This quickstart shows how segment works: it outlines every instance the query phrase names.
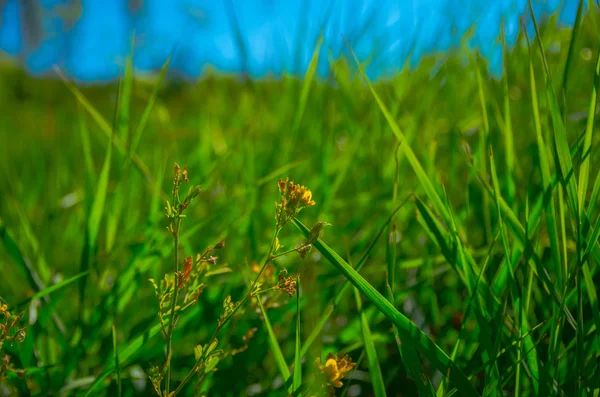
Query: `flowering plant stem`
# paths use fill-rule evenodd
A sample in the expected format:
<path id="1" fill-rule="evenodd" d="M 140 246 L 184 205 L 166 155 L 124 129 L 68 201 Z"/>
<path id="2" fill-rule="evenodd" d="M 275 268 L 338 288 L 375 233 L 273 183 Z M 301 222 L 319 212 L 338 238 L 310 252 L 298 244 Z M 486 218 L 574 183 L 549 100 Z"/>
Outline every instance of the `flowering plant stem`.
<path id="1" fill-rule="evenodd" d="M 268 252 L 263 264 L 247 292 L 244 296 L 231 312 L 221 321 L 219 323 L 208 343 L 211 344 L 216 338 L 220 332 L 224 327 L 233 317 L 248 299 L 252 297 L 252 293 L 256 286 L 267 265 L 274 259 L 273 253 L 276 240 L 282 227 L 278 218 L 275 230 L 271 240 Z M 200 357 L 187 375 L 174 391 L 172 395 L 174 396 L 181 391 L 186 384 L 190 381 L 194 373 L 198 371 L 204 363 L 204 357 Z"/>
<path id="2" fill-rule="evenodd" d="M 165 381 L 165 385 L 166 395 L 169 396 L 170 386 L 171 369 L 172 347 L 172 337 L 175 321 L 175 312 L 179 289 L 179 283 L 176 278 L 174 285 L 173 298 L 171 304 L 169 324 L 167 334 L 167 351 L 166 355 L 167 357 L 165 366 L 167 371 Z M 180 217 L 176 220 L 176 224 L 174 234 L 174 244 L 176 271 L 179 272 L 179 238 L 181 219 Z"/>

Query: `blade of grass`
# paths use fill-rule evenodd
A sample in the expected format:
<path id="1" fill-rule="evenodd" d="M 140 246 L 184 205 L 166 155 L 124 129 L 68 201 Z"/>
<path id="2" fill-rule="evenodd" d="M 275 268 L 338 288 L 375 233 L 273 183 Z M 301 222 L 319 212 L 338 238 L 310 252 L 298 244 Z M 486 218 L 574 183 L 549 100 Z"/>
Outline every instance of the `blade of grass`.
<path id="1" fill-rule="evenodd" d="M 579 0 L 575 20 L 573 26 L 571 30 L 571 36 L 567 56 L 564 70 L 563 74 L 562 87 L 563 109 L 563 113 L 566 117 L 567 109 L 567 103 L 568 81 L 569 73 L 571 69 L 575 47 L 575 43 L 580 29 L 581 20 L 582 18 L 583 0 Z M 564 120 L 567 121 L 565 116 Z"/>
<path id="2" fill-rule="evenodd" d="M 600 82 L 600 52 L 599 54 L 596 63 L 594 78 L 594 82 L 592 86 L 592 90 L 588 112 L 585 135 L 583 146 L 581 153 L 581 161 L 579 169 L 578 199 L 580 206 L 579 216 L 582 218 L 589 180 L 591 150 L 594 126 L 594 122 L 597 103 L 597 93 L 598 85 Z"/>
<path id="3" fill-rule="evenodd" d="M 110 140 L 112 136 L 112 142 L 119 152 L 123 155 L 127 155 L 127 149 L 125 144 L 121 138 L 117 136 L 114 136 L 112 127 L 94 106 L 89 101 L 77 87 L 71 82 L 65 76 L 59 69 L 55 68 L 55 71 L 78 101 L 94 120 L 100 128 L 101 132 Z M 147 181 L 152 189 L 156 189 L 156 184 L 149 169 L 140 157 L 135 153 L 131 153 L 132 161 L 143 177 L 145 181 Z M 162 195 L 164 200 L 168 200 L 168 196 L 161 189 Z"/>
<path id="4" fill-rule="evenodd" d="M 164 65 L 163 65 L 155 83 L 151 94 L 145 107 L 130 144 L 127 164 L 131 161 L 135 161 L 135 154 L 143 133 L 145 129 L 158 96 L 158 94 L 172 58 L 172 54 L 166 61 Z"/>
<path id="5" fill-rule="evenodd" d="M 503 78 L 504 94 L 504 112 L 505 124 L 504 133 L 505 155 L 506 172 L 505 177 L 507 192 L 506 199 L 510 206 L 513 203 L 515 194 L 514 171 L 515 173 L 515 156 L 514 139 L 512 127 L 512 122 L 510 104 L 508 73 L 509 75 L 508 62 L 509 54 L 506 43 L 504 28 L 504 21 L 502 24 L 502 39 L 504 68 Z"/>
<path id="6" fill-rule="evenodd" d="M 419 181 L 429 198 L 433 202 L 436 209 L 445 222 L 449 222 L 449 214 L 447 209 L 434 187 L 431 181 L 427 176 L 426 172 L 409 145 L 404 142 L 405 138 L 403 133 L 386 106 L 380 98 L 372 85 L 353 50 L 347 41 L 345 41 L 357 65 L 362 76 L 385 118 L 388 124 L 398 141 L 405 143 L 400 146 L 414 171 Z"/>
<path id="7" fill-rule="evenodd" d="M 511 292 L 514 310 L 518 313 L 516 323 L 516 327 L 519 333 L 520 338 L 522 333 L 529 334 L 529 328 L 520 322 L 527 319 L 522 314 L 521 290 L 516 283 L 513 266 L 511 259 L 513 256 L 509 244 L 508 235 L 504 227 L 500 202 L 499 197 L 501 196 L 499 184 L 494 161 L 492 149 L 490 147 L 490 165 L 492 180 L 494 188 L 494 194 L 496 202 L 497 214 L 501 238 L 505 253 L 504 266 L 507 266 L 509 275 L 508 280 L 509 288 Z M 520 387 L 521 369 L 521 365 L 517 365 L 515 377 L 516 377 L 515 396 L 519 396 L 521 392 Z M 533 354 L 536 351 L 532 351 L 532 354 L 529 358 L 528 362 L 537 374 L 538 367 L 537 356 Z M 534 389 L 536 393 L 539 391 L 538 381 L 534 381 Z M 519 351 L 518 356 L 520 360 L 521 343 L 519 343 Z M 521 257 L 518 254 L 517 258 Z"/>
<path id="8" fill-rule="evenodd" d="M 96 245 L 98 234 L 104 211 L 106 197 L 111 166 L 112 154 L 112 145 L 113 139 L 111 135 L 107 149 L 105 158 L 101 173 L 100 174 L 93 201 L 88 222 L 88 242 L 91 252 L 94 252 Z"/>
<path id="9" fill-rule="evenodd" d="M 276 365 L 282 378 L 284 381 L 291 376 L 289 369 L 277 340 L 277 337 L 272 327 L 272 325 L 267 315 L 267 313 L 261 300 L 258 296 L 256 300 L 262 313 L 268 337 L 269 346 L 274 356 Z"/>
<path id="10" fill-rule="evenodd" d="M 334 251 L 325 244 L 322 240 L 318 239 L 314 244 L 315 248 L 343 275 L 387 317 L 397 326 L 401 337 L 411 343 L 415 349 L 425 356 L 432 364 L 437 369 L 448 377 L 453 385 L 465 396 L 475 396 L 479 395 L 469 380 L 456 364 L 450 359 L 446 353 L 421 330 L 405 316 L 395 309 L 393 305 L 385 299 L 382 295 L 351 267 Z M 293 222 L 305 237 L 309 238 L 310 230 L 295 218 Z"/>
<path id="11" fill-rule="evenodd" d="M 556 226 L 556 214 L 554 200 L 552 191 L 550 171 L 550 162 L 547 155 L 547 148 L 542 135 L 542 130 L 540 118 L 532 54 L 528 36 L 524 28 L 529 50 L 529 71 L 530 83 L 534 121 L 534 125 L 536 133 L 538 150 L 544 195 L 545 197 L 543 201 L 546 203 L 545 212 L 546 225 L 550 242 L 551 255 L 557 278 L 558 285 L 563 287 L 566 274 L 561 265 L 561 259 L 559 251 L 558 233 Z"/>
<path id="12" fill-rule="evenodd" d="M 20 303 L 19 306 L 25 305 L 35 300 L 40 299 L 53 293 L 69 285 L 83 277 L 87 276 L 90 273 L 86 271 L 77 275 L 64 280 L 49 287 L 44 288 L 23 302 Z"/>
<path id="13" fill-rule="evenodd" d="M 312 331 L 303 344 L 301 352 L 303 358 L 319 335 L 323 328 L 335 309 L 342 300 L 351 285 L 350 281 L 346 280 L 341 288 L 337 291 L 335 297 L 326 305 L 327 309 L 326 310 L 317 321 Z M 412 196 L 410 195 L 394 210 L 390 216 L 382 226 L 377 234 L 365 251 L 358 263 L 355 269 L 356 273 L 360 271 L 368 258 L 372 250 L 381 236 L 392 221 L 397 212 L 405 205 Z"/>
<path id="14" fill-rule="evenodd" d="M 155 325 L 147 327 L 142 333 L 135 337 L 131 337 L 127 346 L 121 349 L 118 353 L 120 366 L 122 366 L 139 350 L 146 345 L 148 341 L 161 332 L 163 324 L 155 324 Z M 97 396 L 99 391 L 103 387 L 105 379 L 113 374 L 116 369 L 114 354 L 104 363 L 103 370 L 95 379 L 85 394 L 85 397 Z M 196 302 L 193 301 L 182 307 L 178 310 L 185 314 L 186 310 Z M 168 326 L 169 318 L 165 318 L 164 322 L 164 326 Z M 182 317 L 179 321 L 183 321 Z"/>
<path id="15" fill-rule="evenodd" d="M 302 383 L 301 348 L 301 329 L 300 306 L 300 293 L 299 274 L 297 271 L 296 276 L 296 316 L 295 339 L 295 352 L 294 365 L 293 382 L 292 389 L 294 393 L 301 387 Z"/>
<path id="16" fill-rule="evenodd" d="M 319 59 L 320 50 L 323 40 L 323 36 L 320 36 L 316 43 L 309 65 L 303 80 L 301 92 L 298 106 L 296 110 L 295 117 L 292 127 L 292 137 L 295 137 L 298 130 L 299 130 L 302 119 L 305 112 L 307 102 L 311 87 L 316 71 Z"/>
<path id="17" fill-rule="evenodd" d="M 360 322 L 369 371 L 370 378 L 375 397 L 385 397 L 386 395 L 385 386 L 381 369 L 375 346 L 366 314 L 363 309 L 361 297 L 358 289 L 354 289 L 356 303 L 360 318 Z"/>
<path id="18" fill-rule="evenodd" d="M 487 111 L 486 101 L 481 71 L 476 58 L 474 62 L 475 65 L 480 103 L 483 125 L 479 135 L 479 166 L 482 171 L 483 175 L 487 175 L 487 155 L 486 151 L 489 144 L 489 123 Z M 491 221 L 490 212 L 486 210 L 490 207 L 489 196 L 483 192 L 482 193 L 483 208 L 486 209 L 483 213 L 486 236 L 491 236 Z"/>
<path id="19" fill-rule="evenodd" d="M 571 209 L 577 221 L 578 217 L 577 190 L 577 184 L 575 179 L 570 151 L 565 128 L 552 83 L 552 77 L 547 62 L 541 37 L 531 3 L 531 0 L 528 0 L 530 13 L 533 22 L 540 51 L 546 76 L 546 87 L 547 99 L 549 104 L 552 123 L 554 128 L 554 139 L 557 161 L 560 167 L 562 180 L 566 187 Z"/>
<path id="20" fill-rule="evenodd" d="M 128 360 L 152 338 L 161 332 L 161 324 L 156 324 L 146 330 L 140 335 L 131 339 L 130 343 L 118 353 L 121 366 Z M 98 375 L 85 393 L 85 397 L 97 396 L 99 391 L 103 387 L 104 381 L 107 377 L 111 376 L 114 371 L 116 371 L 114 356 L 109 359 L 102 372 Z M 168 319 L 165 320 L 165 326 L 168 322 Z"/>
<path id="21" fill-rule="evenodd" d="M 122 87 L 121 90 L 120 105 L 118 110 L 117 127 L 116 129 L 119 136 L 124 142 L 129 142 L 130 126 L 131 97 L 133 85 L 133 50 L 134 46 L 132 45 L 130 54 L 126 57 L 125 66 L 125 72 L 121 82 Z"/>
<path id="22" fill-rule="evenodd" d="M 118 349 L 117 340 L 116 328 L 115 323 L 113 318 L 112 327 L 112 333 L 113 351 L 116 373 L 117 388 L 118 392 L 118 397 L 122 397 L 122 389 L 120 369 Z"/>
<path id="23" fill-rule="evenodd" d="M 425 397 L 427 396 L 432 397 L 435 395 L 432 385 L 423 368 L 417 353 L 411 346 L 402 343 L 399 332 L 396 326 L 393 326 L 394 337 L 400 354 L 408 374 L 414 381 L 417 386 L 420 396 Z M 386 284 L 387 298 L 395 307 L 394 290 L 395 272 L 397 255 L 396 250 L 396 225 L 393 224 L 389 232 L 389 238 L 387 242 L 387 259 L 388 269 L 386 275 Z M 394 189 L 394 200 L 396 193 L 396 189 Z"/>

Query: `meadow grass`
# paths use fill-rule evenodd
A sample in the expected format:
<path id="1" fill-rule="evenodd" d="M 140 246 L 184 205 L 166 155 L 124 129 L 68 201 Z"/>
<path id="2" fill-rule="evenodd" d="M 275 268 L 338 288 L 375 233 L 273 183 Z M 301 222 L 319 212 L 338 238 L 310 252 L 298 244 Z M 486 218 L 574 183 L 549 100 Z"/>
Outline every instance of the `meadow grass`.
<path id="1" fill-rule="evenodd" d="M 535 39 L 523 34 L 514 50 L 505 49 L 505 72 L 500 80 L 489 79 L 481 57 L 462 48 L 448 55 L 426 57 L 416 71 L 406 69 L 390 80 L 370 82 L 350 48 L 347 58 L 334 61 L 328 79 L 316 78 L 320 41 L 305 77 L 252 81 L 211 74 L 193 84 L 166 80 L 169 61 L 152 81 L 134 78 L 130 58 L 118 86 L 81 87 L 57 70 L 62 79 L 35 79 L 8 67 L 0 79 L 1 126 L 0 131 L 0 295 L 3 306 L 1 350 L 11 359 L 0 366 L 1 393 L 11 395 L 167 395 L 334 395 L 595 396 L 600 395 L 600 314 L 598 303 L 600 212 L 599 140 L 595 124 L 600 66 L 597 14 L 583 14 L 580 6 L 574 30 L 557 29 L 553 18 L 536 27 Z M 289 193 L 286 177 L 310 187 L 313 197 Z M 292 201 L 305 208 L 300 212 L 286 205 Z"/>

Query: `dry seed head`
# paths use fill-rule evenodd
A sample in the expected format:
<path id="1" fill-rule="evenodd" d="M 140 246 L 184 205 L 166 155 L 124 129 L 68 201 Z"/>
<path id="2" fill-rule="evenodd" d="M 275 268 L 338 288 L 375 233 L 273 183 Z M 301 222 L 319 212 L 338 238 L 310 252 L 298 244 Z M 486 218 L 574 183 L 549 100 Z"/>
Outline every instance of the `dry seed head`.
<path id="1" fill-rule="evenodd" d="M 296 279 L 292 276 L 288 276 L 279 281 L 278 288 L 282 291 L 286 293 L 289 297 L 291 297 L 296 293 L 297 287 L 297 283 Z"/>
<path id="2" fill-rule="evenodd" d="M 310 252 L 312 248 L 312 245 L 310 244 L 305 244 L 301 246 L 297 249 L 297 251 L 303 260 L 309 251 Z"/>
<path id="3" fill-rule="evenodd" d="M 222 239 L 215 245 L 213 249 L 221 249 L 225 247 L 225 240 L 224 238 L 220 238 Z"/>
<path id="4" fill-rule="evenodd" d="M 177 184 L 179 180 L 180 174 L 180 169 L 181 171 L 179 164 L 175 163 L 174 166 L 174 183 Z"/>

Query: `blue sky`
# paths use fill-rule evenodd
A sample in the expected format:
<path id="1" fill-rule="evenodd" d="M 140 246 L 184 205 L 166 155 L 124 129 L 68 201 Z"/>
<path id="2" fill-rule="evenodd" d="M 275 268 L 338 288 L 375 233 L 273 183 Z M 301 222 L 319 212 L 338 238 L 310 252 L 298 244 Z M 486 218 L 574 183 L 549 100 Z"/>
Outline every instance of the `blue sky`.
<path id="1" fill-rule="evenodd" d="M 361 60 L 371 59 L 367 73 L 373 78 L 390 76 L 408 61 L 411 67 L 416 67 L 423 54 L 444 52 L 457 47 L 468 30 L 474 27 L 467 45 L 478 50 L 488 60 L 492 74 L 499 75 L 502 69 L 502 52 L 499 37 L 503 20 L 508 44 L 514 44 L 519 30 L 521 17 L 527 14 L 527 0 L 405 0 L 330 1 L 316 0 L 230 0 L 221 2 L 205 0 L 0 0 L 0 52 L 21 60 L 27 69 L 35 74 L 47 73 L 55 64 L 77 79 L 87 81 L 107 81 L 117 77 L 134 42 L 135 66 L 138 71 L 150 71 L 160 68 L 170 54 L 175 51 L 172 68 L 183 75 L 194 77 L 201 75 L 207 65 L 226 73 L 246 72 L 253 77 L 278 76 L 285 72 L 301 75 L 306 69 L 318 38 L 322 32 L 323 43 L 318 72 L 326 76 L 329 61 L 348 54 L 342 36 L 346 36 Z M 568 25 L 575 19 L 577 0 L 534 1 L 534 10 L 539 17 L 558 11 L 561 22 Z"/>

